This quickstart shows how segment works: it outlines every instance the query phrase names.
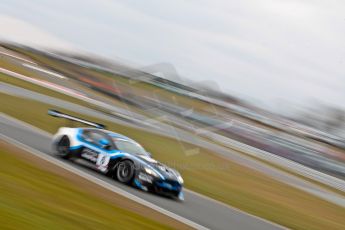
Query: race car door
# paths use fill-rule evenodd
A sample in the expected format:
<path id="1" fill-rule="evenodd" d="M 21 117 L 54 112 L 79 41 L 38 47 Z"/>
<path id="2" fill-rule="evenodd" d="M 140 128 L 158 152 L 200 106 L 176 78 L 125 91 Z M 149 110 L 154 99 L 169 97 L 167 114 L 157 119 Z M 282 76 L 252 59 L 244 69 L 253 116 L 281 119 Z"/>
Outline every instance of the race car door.
<path id="1" fill-rule="evenodd" d="M 91 129 L 89 130 L 84 130 L 82 135 L 82 139 L 85 144 L 80 156 L 84 159 L 96 165 L 96 166 L 100 166 L 102 165 L 106 166 L 109 160 L 108 153 L 110 151 L 114 149 L 113 145 L 109 137 L 101 131 L 99 130 L 95 130 Z"/>

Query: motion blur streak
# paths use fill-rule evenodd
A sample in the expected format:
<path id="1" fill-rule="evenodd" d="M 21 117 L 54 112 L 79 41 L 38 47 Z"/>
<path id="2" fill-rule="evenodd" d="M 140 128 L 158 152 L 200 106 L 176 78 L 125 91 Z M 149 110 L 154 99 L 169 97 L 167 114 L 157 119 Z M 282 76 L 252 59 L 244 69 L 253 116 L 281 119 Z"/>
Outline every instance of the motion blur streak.
<path id="1" fill-rule="evenodd" d="M 205 85 L 180 77 L 175 67 L 168 63 L 160 63 L 142 67 L 136 67 L 117 61 L 109 60 L 93 55 L 63 51 L 48 51 L 11 43 L 0 43 L 0 94 L 1 110 L 0 133 L 37 151 L 41 155 L 81 172 L 96 181 L 109 188 L 122 191 L 131 197 L 197 228 L 222 229 L 279 229 L 284 227 L 302 229 L 343 229 L 345 225 L 344 213 L 345 207 L 345 134 L 344 130 L 345 113 L 343 109 L 334 105 L 315 104 L 318 109 L 303 108 L 303 112 L 278 114 L 271 110 L 259 106 L 236 95 L 221 91 L 218 85 Z M 175 172 L 175 178 L 179 178 L 179 189 L 184 186 L 190 189 L 185 191 L 185 201 L 181 202 L 134 189 L 124 185 L 111 178 L 97 173 L 77 158 L 70 161 L 60 161 L 53 155 L 51 133 L 55 133 L 60 127 L 81 128 L 81 123 L 69 123 L 47 116 L 47 109 L 54 108 L 65 113 L 96 123 L 104 124 L 111 131 L 124 134 L 141 144 L 161 162 L 169 166 L 159 170 L 163 173 Z M 93 137 L 87 141 L 96 145 L 92 159 L 102 159 L 109 146 Z M 179 192 L 170 180 L 163 188 Z M 66 144 L 66 155 L 70 155 L 72 145 Z M 150 177 L 143 177 L 150 171 L 145 171 L 141 178 L 153 181 Z M 181 172 L 181 176 L 175 171 L 169 171 L 170 166 Z M 144 188 L 144 184 L 136 183 L 137 187 Z M 114 143 L 113 150 L 119 150 Z"/>

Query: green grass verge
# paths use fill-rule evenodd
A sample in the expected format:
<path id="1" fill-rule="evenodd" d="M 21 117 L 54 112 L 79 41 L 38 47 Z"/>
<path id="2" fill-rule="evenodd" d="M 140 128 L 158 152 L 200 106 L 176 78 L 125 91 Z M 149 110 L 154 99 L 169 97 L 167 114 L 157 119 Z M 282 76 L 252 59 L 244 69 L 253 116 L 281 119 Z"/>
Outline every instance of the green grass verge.
<path id="1" fill-rule="evenodd" d="M 62 111 L 91 120 L 105 124 L 112 130 L 116 131 L 129 136 L 137 140 L 159 160 L 179 169 L 185 179 L 186 187 L 190 189 L 241 209 L 250 213 L 294 229 L 345 229 L 345 209 L 315 197 L 285 184 L 272 179 L 265 175 L 227 160 L 205 149 L 199 149 L 199 154 L 187 156 L 185 150 L 193 149 L 198 147 L 140 130 L 116 124 L 103 121 L 99 119 L 79 114 L 61 109 Z M 66 125 L 66 121 L 47 116 L 47 109 L 53 106 L 29 100 L 6 95 L 0 93 L 0 103 L 1 111 L 12 116 L 52 133 L 56 131 L 58 127 Z"/>
<path id="2" fill-rule="evenodd" d="M 0 143 L 0 179 L 1 183 L 0 196 L 0 229 L 33 229 L 37 230 L 42 229 L 58 230 L 63 229 L 168 229 L 168 226 L 152 220 L 148 218 L 107 202 L 80 188 L 61 177 L 51 172 L 39 168 L 33 164 L 18 158 L 4 143 Z"/>

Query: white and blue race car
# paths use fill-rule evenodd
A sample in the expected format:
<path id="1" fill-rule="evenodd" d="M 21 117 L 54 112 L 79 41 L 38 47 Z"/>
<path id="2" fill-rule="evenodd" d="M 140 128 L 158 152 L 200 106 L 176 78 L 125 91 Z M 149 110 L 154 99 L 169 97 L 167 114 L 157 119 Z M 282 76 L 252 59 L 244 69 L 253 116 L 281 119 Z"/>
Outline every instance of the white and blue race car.
<path id="1" fill-rule="evenodd" d="M 61 127 L 53 138 L 52 148 L 55 154 L 65 159 L 78 158 L 92 167 L 105 174 L 110 176 L 123 183 L 135 186 L 146 191 L 150 191 L 167 196 L 176 198 L 180 200 L 184 200 L 183 191 L 183 180 L 179 172 L 153 159 L 150 154 L 139 144 L 135 141 L 123 135 L 106 130 L 104 125 L 99 124 L 65 114 L 55 110 L 49 110 L 48 114 L 52 116 L 79 122 L 95 128 L 77 128 Z"/>

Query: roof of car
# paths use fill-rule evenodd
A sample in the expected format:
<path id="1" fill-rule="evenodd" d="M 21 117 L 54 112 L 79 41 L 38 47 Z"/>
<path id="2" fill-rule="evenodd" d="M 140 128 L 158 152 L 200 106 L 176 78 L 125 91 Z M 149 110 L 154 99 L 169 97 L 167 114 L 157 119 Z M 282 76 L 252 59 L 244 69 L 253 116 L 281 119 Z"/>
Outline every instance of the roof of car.
<path id="1" fill-rule="evenodd" d="M 112 132 L 108 132 L 108 135 L 114 138 L 123 139 L 129 141 L 135 141 L 131 139 L 126 136 L 116 133 Z"/>
<path id="2" fill-rule="evenodd" d="M 83 128 L 86 130 L 97 130 L 103 132 L 107 134 L 113 138 L 123 139 L 124 140 L 133 142 L 137 143 L 136 141 L 128 137 L 121 134 L 117 133 L 107 130 L 92 128 Z"/>

